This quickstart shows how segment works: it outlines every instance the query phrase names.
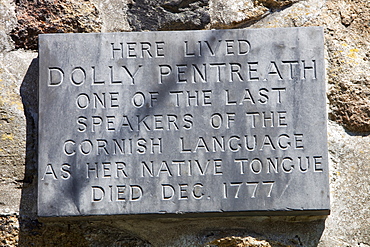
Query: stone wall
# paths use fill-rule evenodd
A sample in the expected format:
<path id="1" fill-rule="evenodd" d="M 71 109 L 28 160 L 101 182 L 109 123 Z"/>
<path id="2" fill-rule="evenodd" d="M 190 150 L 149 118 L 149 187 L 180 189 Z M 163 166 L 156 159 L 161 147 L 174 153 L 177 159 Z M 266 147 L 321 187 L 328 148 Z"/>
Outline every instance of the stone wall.
<path id="1" fill-rule="evenodd" d="M 370 246 L 370 44 L 370 1 L 356 0 L 136 0 L 62 0 L 50 1 L 0 0 L 0 7 L 0 246 L 208 246 L 354 246 L 363 247 Z M 37 81 L 38 77 L 37 46 L 37 35 L 41 33 L 80 32 L 98 32 L 240 28 L 299 27 L 302 26 L 323 26 L 325 34 L 328 110 L 328 137 L 330 165 L 331 215 L 326 218 L 314 217 L 258 217 L 159 219 L 107 217 L 103 219 L 74 219 L 59 221 L 40 221 L 36 216 L 37 172 L 36 154 L 37 142 Z"/>

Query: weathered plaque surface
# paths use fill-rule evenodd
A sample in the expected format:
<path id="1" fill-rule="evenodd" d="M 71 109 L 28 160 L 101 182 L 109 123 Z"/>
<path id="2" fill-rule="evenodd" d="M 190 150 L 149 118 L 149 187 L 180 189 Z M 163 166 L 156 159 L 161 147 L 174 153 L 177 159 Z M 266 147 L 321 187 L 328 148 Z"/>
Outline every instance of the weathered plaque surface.
<path id="1" fill-rule="evenodd" d="M 306 28 L 124 33 L 94 34 L 62 34 L 40 35 L 39 40 L 39 139 L 38 216 L 56 216 L 201 213 L 221 212 L 253 214 L 287 213 L 308 214 L 327 214 L 329 210 L 329 199 L 323 43 L 322 27 Z"/>

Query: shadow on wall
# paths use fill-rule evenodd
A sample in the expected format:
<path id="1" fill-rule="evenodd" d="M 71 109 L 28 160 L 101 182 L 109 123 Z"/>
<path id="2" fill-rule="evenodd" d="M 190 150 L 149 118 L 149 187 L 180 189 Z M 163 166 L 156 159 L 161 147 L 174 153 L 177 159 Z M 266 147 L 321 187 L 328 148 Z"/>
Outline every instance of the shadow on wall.
<path id="1" fill-rule="evenodd" d="M 292 246 L 317 246 L 325 227 L 325 218 L 319 217 L 269 216 L 259 217 L 255 216 L 243 217 L 191 218 L 130 218 L 107 216 L 99 220 L 93 221 L 89 218 L 69 219 L 56 219 L 48 221 L 40 222 L 37 216 L 37 143 L 38 137 L 37 133 L 38 105 L 38 59 L 34 59 L 31 63 L 23 80 L 20 91 L 27 125 L 25 174 L 20 207 L 20 223 L 19 246 L 162 246 L 240 246 L 270 246 L 275 247 Z M 265 241 L 267 245 L 263 245 L 258 241 L 253 244 L 248 236 Z"/>
<path id="2" fill-rule="evenodd" d="M 38 234 L 36 233 L 40 228 L 40 224 L 37 220 L 37 132 L 38 110 L 38 58 L 32 59 L 32 61 L 21 84 L 20 93 L 24 109 L 24 113 L 26 118 L 26 149 L 25 170 L 21 198 L 19 223 L 20 223 L 19 243 L 22 247 L 22 242 L 24 234 Z"/>

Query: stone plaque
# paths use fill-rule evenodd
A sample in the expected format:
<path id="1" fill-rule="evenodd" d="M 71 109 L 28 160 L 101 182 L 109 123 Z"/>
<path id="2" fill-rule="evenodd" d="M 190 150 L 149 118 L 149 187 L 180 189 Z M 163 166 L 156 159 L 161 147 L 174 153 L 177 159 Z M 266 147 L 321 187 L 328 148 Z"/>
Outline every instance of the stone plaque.
<path id="1" fill-rule="evenodd" d="M 74 34 L 48 34 L 39 36 L 39 95 L 38 216 L 59 216 L 204 213 L 208 216 L 212 213 L 235 214 L 329 214 L 328 164 L 326 128 L 326 104 L 324 71 L 323 30 L 318 27 L 304 28 L 193 31 L 163 32 Z"/>

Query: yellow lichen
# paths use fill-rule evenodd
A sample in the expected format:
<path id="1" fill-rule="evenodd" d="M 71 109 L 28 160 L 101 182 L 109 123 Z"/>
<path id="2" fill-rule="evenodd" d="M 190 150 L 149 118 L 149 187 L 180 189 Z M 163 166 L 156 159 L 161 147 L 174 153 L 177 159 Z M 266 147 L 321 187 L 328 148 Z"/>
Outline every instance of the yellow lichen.
<path id="1" fill-rule="evenodd" d="M 19 101 L 12 102 L 13 105 L 16 105 L 17 109 L 22 110 L 23 110 L 23 103 Z"/>
<path id="2" fill-rule="evenodd" d="M 356 53 L 360 50 L 356 49 L 350 49 L 348 56 L 349 57 L 355 59 L 357 58 L 357 54 Z"/>
<path id="3" fill-rule="evenodd" d="M 210 244 L 215 245 L 219 247 L 271 247 L 270 243 L 264 240 L 259 240 L 249 236 L 247 237 L 240 237 L 230 236 L 232 237 L 227 237 L 215 240 L 209 243 Z"/>
<path id="4" fill-rule="evenodd" d="M 3 140 L 14 140 L 14 135 L 11 133 L 6 133 L 2 135 L 1 138 Z"/>
<path id="5" fill-rule="evenodd" d="M 357 56 L 356 52 L 358 52 L 358 49 L 351 49 L 350 51 L 349 49 L 348 57 L 355 59 L 357 58 Z"/>

